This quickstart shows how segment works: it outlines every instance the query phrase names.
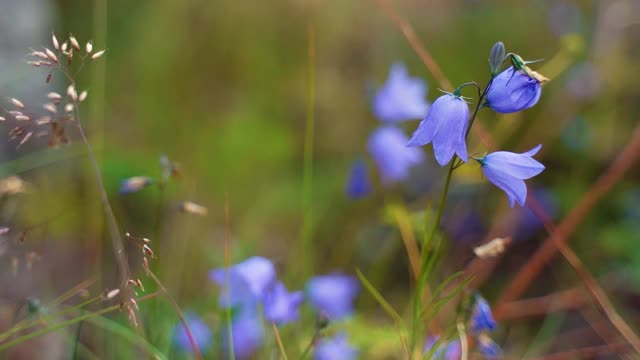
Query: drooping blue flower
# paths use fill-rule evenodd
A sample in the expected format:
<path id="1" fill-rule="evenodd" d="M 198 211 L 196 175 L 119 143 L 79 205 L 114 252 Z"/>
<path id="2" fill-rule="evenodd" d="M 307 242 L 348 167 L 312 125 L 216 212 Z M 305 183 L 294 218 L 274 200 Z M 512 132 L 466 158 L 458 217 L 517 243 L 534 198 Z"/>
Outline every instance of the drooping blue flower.
<path id="1" fill-rule="evenodd" d="M 125 194 L 134 193 L 139 191 L 153 183 L 153 179 L 149 177 L 145 176 L 135 176 L 122 180 L 120 190 L 119 189 L 120 194 Z"/>
<path id="2" fill-rule="evenodd" d="M 432 142 L 435 156 L 438 163 L 443 166 L 450 162 L 454 154 L 457 154 L 459 158 L 466 162 L 468 158 L 466 144 L 466 131 L 469 118 L 469 111 L 468 104 L 460 97 L 453 94 L 445 94 L 437 99 L 432 105 L 427 115 L 412 136 L 407 145 L 411 147 L 422 146 Z"/>
<path id="3" fill-rule="evenodd" d="M 353 313 L 354 301 L 358 294 L 359 290 L 359 283 L 354 277 L 340 274 L 333 274 L 331 275 L 317 276 L 310 279 L 307 284 L 306 290 L 309 301 L 315 310 L 333 320 L 339 320 Z"/>
<path id="4" fill-rule="evenodd" d="M 360 199 L 366 197 L 371 191 L 371 184 L 369 180 L 368 175 L 367 167 L 365 162 L 361 160 L 356 160 L 352 165 L 349 177 L 346 188 L 346 193 L 350 198 L 355 199 Z"/>
<path id="5" fill-rule="evenodd" d="M 460 344 L 458 340 L 453 340 L 447 344 L 443 344 L 439 346 L 437 350 L 432 354 L 432 358 L 442 360 L 459 360 L 461 356 L 461 349 Z M 438 340 L 440 336 L 431 336 L 427 338 L 423 347 L 423 354 L 428 354 L 432 349 L 435 344 Z"/>
<path id="6" fill-rule="evenodd" d="M 296 291 L 289 293 L 283 283 L 277 282 L 267 293 L 263 302 L 265 316 L 269 321 L 274 322 L 280 326 L 289 322 L 296 321 L 299 317 L 299 313 L 298 309 L 304 298 L 302 291 Z"/>
<path id="7" fill-rule="evenodd" d="M 392 66 L 386 83 L 377 92 L 373 100 L 373 112 L 381 121 L 390 122 L 396 122 L 423 118 L 427 112 L 429 106 L 426 100 L 427 86 L 421 79 L 410 77 L 406 68 L 402 63 L 395 63 Z"/>
<path id="8" fill-rule="evenodd" d="M 541 85 L 539 81 L 520 71 L 516 70 L 511 66 L 494 78 L 486 97 L 486 105 L 495 111 L 504 114 L 516 112 L 527 109 L 535 105 L 538 101 L 541 95 Z"/>
<path id="9" fill-rule="evenodd" d="M 539 145 L 534 148 L 522 154 L 503 151 L 494 152 L 476 160 L 482 165 L 482 169 L 487 179 L 506 193 L 511 207 L 513 207 L 516 201 L 522 206 L 524 206 L 528 189 L 523 181 L 537 175 L 543 171 L 545 167 L 540 163 L 531 157 L 540 150 L 542 145 Z"/>
<path id="10" fill-rule="evenodd" d="M 477 337 L 477 341 L 478 351 L 484 356 L 490 359 L 502 357 L 502 350 L 486 333 L 482 333 Z"/>
<path id="11" fill-rule="evenodd" d="M 320 340 L 317 344 L 315 350 L 315 360 L 347 360 L 356 359 L 358 355 L 358 351 L 349 344 L 346 334 L 340 333 L 331 338 L 325 338 Z"/>
<path id="12" fill-rule="evenodd" d="M 222 307 L 253 304 L 263 300 L 267 290 L 276 283 L 276 272 L 273 263 L 269 260 L 262 257 L 254 256 L 232 266 L 228 269 L 222 268 L 215 269 L 210 271 L 209 275 L 212 281 L 221 286 L 222 290 L 220 297 L 219 302 Z"/>
<path id="13" fill-rule="evenodd" d="M 420 164 L 424 159 L 424 154 L 421 149 L 406 148 L 407 137 L 399 128 L 391 126 L 385 126 L 377 129 L 371 134 L 368 143 L 368 150 L 376 163 L 379 170 L 381 180 L 383 184 L 388 185 L 398 181 L 405 180 L 410 174 L 410 169 L 414 166 Z"/>
<path id="14" fill-rule="evenodd" d="M 471 318 L 471 328 L 474 333 L 478 333 L 482 331 L 491 331 L 496 329 L 497 325 L 495 320 L 494 320 L 490 306 L 486 300 L 482 297 L 480 295 L 476 295 L 475 302 Z"/>
<path id="15" fill-rule="evenodd" d="M 247 359 L 251 357 L 262 344 L 265 336 L 263 323 L 256 309 L 252 306 L 248 306 L 243 308 L 237 313 L 234 316 L 231 323 L 231 330 L 234 353 L 236 359 Z M 225 325 L 222 330 L 222 346 L 225 353 L 229 354 L 228 330 Z"/>
<path id="16" fill-rule="evenodd" d="M 203 321 L 194 313 L 185 313 L 185 319 L 189 328 L 198 347 L 202 352 L 206 351 L 212 344 L 212 333 L 207 324 Z M 183 324 L 180 322 L 174 327 L 173 340 L 175 345 L 182 351 L 193 352 L 193 348 L 186 330 Z"/>

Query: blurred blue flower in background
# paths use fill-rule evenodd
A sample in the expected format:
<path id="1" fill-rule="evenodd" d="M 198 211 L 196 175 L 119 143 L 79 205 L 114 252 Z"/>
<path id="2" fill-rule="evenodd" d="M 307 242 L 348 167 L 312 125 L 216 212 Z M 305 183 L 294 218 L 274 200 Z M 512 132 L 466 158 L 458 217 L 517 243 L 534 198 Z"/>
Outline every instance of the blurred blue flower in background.
<path id="1" fill-rule="evenodd" d="M 488 358 L 497 358 L 502 356 L 502 350 L 487 334 L 483 333 L 477 337 L 477 347 L 479 352 L 484 356 Z"/>
<path id="2" fill-rule="evenodd" d="M 301 291 L 296 291 L 289 293 L 283 283 L 277 282 L 267 293 L 263 302 L 265 316 L 269 321 L 274 322 L 279 325 L 298 320 L 299 316 L 298 308 L 304 299 L 303 292 Z"/>
<path id="3" fill-rule="evenodd" d="M 235 314 L 232 320 L 231 325 L 232 341 L 234 352 L 236 359 L 246 359 L 251 357 L 262 344 L 264 339 L 264 329 L 262 321 L 256 309 L 252 307 L 245 307 Z M 226 327 L 222 328 L 222 345 L 226 354 L 229 354 L 229 348 L 228 333 Z"/>
<path id="4" fill-rule="evenodd" d="M 125 194 L 134 193 L 139 191 L 153 183 L 153 179 L 149 177 L 145 176 L 136 176 L 122 180 L 119 192 L 121 194 Z"/>
<path id="5" fill-rule="evenodd" d="M 432 355 L 432 359 L 447 360 L 459 360 L 461 356 L 461 349 L 460 344 L 458 340 L 454 340 L 446 344 L 441 344 L 438 348 Z M 423 347 L 423 354 L 428 354 L 432 349 L 435 344 L 438 340 L 440 336 L 431 336 L 427 338 Z"/>
<path id="6" fill-rule="evenodd" d="M 211 280 L 222 288 L 222 292 L 219 299 L 220 305 L 224 307 L 241 305 L 254 304 L 263 300 L 267 290 L 276 283 L 276 272 L 273 263 L 268 259 L 262 257 L 254 256 L 232 266 L 228 269 L 222 268 L 211 270 L 209 274 Z"/>
<path id="7" fill-rule="evenodd" d="M 515 214 L 517 221 L 517 226 L 512 236 L 514 242 L 526 240 L 544 228 L 544 225 L 541 221 L 529 207 L 521 207 Z M 537 188 L 533 190 L 533 192 L 539 205 L 544 212 L 550 219 L 554 219 L 557 213 L 558 205 L 554 194 L 550 189 L 544 188 Z"/>
<path id="8" fill-rule="evenodd" d="M 561 140 L 564 145 L 571 150 L 578 152 L 583 151 L 588 151 L 593 141 L 593 131 L 591 125 L 582 117 L 576 117 L 565 126 L 561 134 Z"/>
<path id="9" fill-rule="evenodd" d="M 566 0 L 554 0 L 549 2 L 547 18 L 548 23 L 551 30 L 555 35 L 560 36 L 571 33 L 578 33 L 583 31 L 583 18 L 580 10 L 578 6 L 574 1 Z"/>
<path id="10" fill-rule="evenodd" d="M 346 334 L 342 333 L 339 333 L 332 338 L 322 338 L 316 345 L 314 358 L 317 360 L 345 360 L 356 359 L 358 355 L 358 351 L 349 344 Z"/>
<path id="11" fill-rule="evenodd" d="M 394 63 L 391 68 L 389 76 L 386 83 L 380 88 L 374 97 L 373 102 L 373 111 L 377 118 L 386 122 L 396 122 L 423 118 L 426 114 L 430 104 L 426 101 L 427 87 L 425 82 L 418 78 L 411 78 L 405 66 L 401 63 Z"/>
<path id="12" fill-rule="evenodd" d="M 347 183 L 346 190 L 346 195 L 352 199 L 360 199 L 366 197 L 371 191 L 371 184 L 368 176 L 368 172 L 367 167 L 365 162 L 361 160 L 357 160 L 353 162 Z"/>
<path id="13" fill-rule="evenodd" d="M 587 61 L 575 65 L 569 72 L 566 84 L 567 92 L 575 98 L 582 100 L 589 100 L 595 98 L 599 93 L 602 87 L 602 81 L 599 69 L 590 62 L 585 62 Z"/>
<path id="14" fill-rule="evenodd" d="M 509 67 L 494 78 L 486 97 L 486 105 L 496 112 L 505 114 L 516 112 L 527 109 L 535 105 L 538 101 L 541 95 L 541 85 L 539 81 L 520 71 L 514 69 L 513 67 Z"/>
<path id="15" fill-rule="evenodd" d="M 185 319 L 196 343 L 201 352 L 206 351 L 212 344 L 212 333 L 207 324 L 203 321 L 194 313 L 185 313 Z M 192 352 L 193 350 L 190 340 L 184 325 L 180 322 L 174 327 L 173 340 L 175 345 L 182 351 Z"/>
<path id="16" fill-rule="evenodd" d="M 434 154 L 438 163 L 443 166 L 450 162 L 454 154 L 457 154 L 463 161 L 467 162 L 466 131 L 469 118 L 469 111 L 468 104 L 459 96 L 452 94 L 445 94 L 437 99 L 432 105 L 427 115 L 412 136 L 407 145 L 411 147 L 423 146 L 433 141 Z"/>
<path id="17" fill-rule="evenodd" d="M 540 150 L 541 144 L 526 152 L 521 154 L 504 151 L 500 151 L 488 154 L 482 158 L 475 159 L 481 164 L 484 173 L 488 180 L 501 189 L 507 194 L 511 208 L 513 207 L 516 201 L 522 206 L 524 206 L 527 193 L 527 187 L 523 180 L 525 180 L 537 175 L 543 171 L 545 167 L 540 163 L 531 157 Z"/>
<path id="18" fill-rule="evenodd" d="M 371 134 L 368 143 L 368 149 L 370 153 L 377 165 L 382 183 L 386 185 L 399 181 L 405 180 L 410 174 L 411 167 L 421 163 L 424 159 L 424 154 L 421 149 L 414 149 L 406 147 L 408 139 L 401 129 L 391 126 L 385 126 L 377 129 Z"/>
<path id="19" fill-rule="evenodd" d="M 307 284 L 306 291 L 309 300 L 314 309 L 331 320 L 339 320 L 352 314 L 354 307 L 354 302 L 359 292 L 359 282 L 352 276 L 337 274 L 330 274 L 332 275 L 317 276 L 310 279 Z"/>
<path id="20" fill-rule="evenodd" d="M 474 333 L 478 333 L 482 331 L 491 331 L 496 329 L 497 325 L 495 320 L 494 320 L 490 306 L 486 300 L 479 295 L 475 295 L 475 302 L 473 310 L 471 317 L 471 328 Z"/>

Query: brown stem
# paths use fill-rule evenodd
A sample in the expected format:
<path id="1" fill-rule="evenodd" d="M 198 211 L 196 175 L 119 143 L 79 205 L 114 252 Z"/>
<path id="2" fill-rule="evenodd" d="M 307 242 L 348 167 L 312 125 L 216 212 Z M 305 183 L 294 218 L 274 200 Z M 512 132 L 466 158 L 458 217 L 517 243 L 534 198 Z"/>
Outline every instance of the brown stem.
<path id="1" fill-rule="evenodd" d="M 146 270 L 148 275 L 152 278 L 164 294 L 171 304 L 185 329 L 188 338 L 195 355 L 197 359 L 203 360 L 202 354 L 187 322 L 184 316 L 177 303 L 170 294 L 164 286 L 156 276 L 151 270 L 147 268 Z"/>

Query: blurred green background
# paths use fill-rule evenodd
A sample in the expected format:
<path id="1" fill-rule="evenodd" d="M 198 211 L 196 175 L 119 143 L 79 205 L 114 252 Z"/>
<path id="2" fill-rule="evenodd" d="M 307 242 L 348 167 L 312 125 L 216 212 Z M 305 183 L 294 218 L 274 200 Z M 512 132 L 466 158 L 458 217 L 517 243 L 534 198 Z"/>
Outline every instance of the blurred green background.
<path id="1" fill-rule="evenodd" d="M 371 95 L 386 79 L 390 65 L 397 60 L 406 64 L 411 74 L 428 82 L 430 102 L 439 95 L 439 84 L 375 0 L 327 1 L 318 0 L 262 1 L 95 1 L 44 1 L 49 19 L 37 35 L 42 43 L 15 44 L 0 51 L 24 53 L 47 42 L 51 28 L 58 34 L 74 33 L 81 42 L 93 39 L 96 48 L 107 48 L 106 56 L 85 69 L 78 83 L 91 94 L 82 114 L 100 161 L 105 181 L 123 231 L 151 238 L 157 258 L 152 265 L 181 305 L 214 318 L 217 289 L 207 279 L 207 270 L 224 264 L 224 205 L 228 198 L 232 263 L 256 254 L 272 258 L 290 287 L 301 288 L 310 274 L 361 268 L 394 306 L 404 308 L 411 286 L 408 264 L 397 227 L 385 204 L 399 198 L 414 214 L 418 234 L 421 209 L 436 203 L 446 169 L 436 167 L 428 146 L 426 166 L 416 170 L 412 181 L 355 202 L 345 196 L 344 187 L 353 159 L 368 159 L 366 144 L 369 133 L 379 124 L 370 111 Z M 479 120 L 501 148 L 519 152 L 543 143 L 539 159 L 548 169 L 528 184 L 548 196 L 552 217 L 561 221 L 621 150 L 638 121 L 640 18 L 638 1 L 437 1 L 395 0 L 392 6 L 415 27 L 416 34 L 454 85 L 471 80 L 483 84 L 488 80 L 487 55 L 496 40 L 526 59 L 545 59 L 532 67 L 551 78 L 537 107 L 506 117 L 482 110 Z M 97 275 L 103 287 L 113 286 L 113 260 L 108 235 L 104 234 L 94 179 L 79 141 L 67 148 L 46 150 L 46 144 L 38 140 L 15 151 L 14 143 L 6 146 L 2 177 L 18 172 L 32 185 L 31 191 L 4 213 L 5 219 L 25 227 L 45 221 L 47 225 L 30 232 L 29 241 L 7 249 L 4 260 L 35 249 L 43 258 L 16 286 L 14 277 L 4 275 L 6 304 L 27 296 L 51 299 L 80 281 Z M 592 210 L 569 242 L 597 278 L 606 280 L 604 287 L 631 324 L 640 322 L 638 287 L 640 280 L 638 166 L 634 166 L 612 192 Z M 529 210 L 509 210 L 504 194 L 487 183 L 474 163 L 454 179 L 453 193 L 444 219 L 450 244 L 441 275 L 464 269 L 472 255 L 472 248 L 493 235 L 507 236 L 518 231 L 515 216 Z M 522 235 L 481 290 L 491 303 L 546 236 L 538 227 Z M 311 216 L 310 249 L 302 249 L 304 214 L 303 188 L 305 132 L 310 70 L 316 75 Z M 180 164 L 182 177 L 168 184 L 163 194 L 155 185 L 125 197 L 117 193 L 122 179 L 136 175 L 160 177 L 160 156 L 164 154 Z M 554 259 L 526 296 L 542 295 L 579 285 L 579 281 L 560 257 Z M 163 351 L 170 347 L 170 330 L 177 320 L 164 300 L 149 301 L 148 336 Z M 518 355 L 527 349 L 545 317 L 506 322 L 500 336 Z M 7 98 L 32 71 L 19 60 L 4 64 L 1 96 Z M 365 292 L 357 309 L 363 323 L 390 323 Z M 179 204 L 188 199 L 209 208 L 205 219 L 178 212 Z M 572 314 L 554 333 L 555 337 L 585 326 L 579 315 Z M 315 68 L 308 67 L 309 26 L 315 30 Z M 39 99 L 50 90 L 43 82 L 22 91 Z M 472 135 L 469 152 L 482 154 L 488 149 Z M 491 234 L 492 225 L 503 221 L 512 233 Z M 376 349 L 366 334 L 355 335 L 357 343 Z M 106 358 L 117 358 L 119 349 L 103 345 Z M 468 212 L 478 221 L 476 227 L 464 228 Z M 141 271 L 137 252 L 130 258 L 134 271 Z M 403 125 L 409 135 L 418 122 Z M 591 332 L 584 342 L 600 341 Z M 96 332 L 94 341 L 108 342 Z M 55 77 L 50 87 L 63 86 Z"/>

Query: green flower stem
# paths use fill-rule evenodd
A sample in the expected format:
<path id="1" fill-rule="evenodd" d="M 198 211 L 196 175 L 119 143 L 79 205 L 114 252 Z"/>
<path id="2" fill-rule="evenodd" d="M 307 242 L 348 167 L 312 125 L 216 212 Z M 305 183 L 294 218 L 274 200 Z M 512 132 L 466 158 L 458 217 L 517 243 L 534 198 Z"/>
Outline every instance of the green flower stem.
<path id="1" fill-rule="evenodd" d="M 457 168 L 456 163 L 459 158 L 455 155 L 450 164 L 445 181 L 438 209 L 433 223 L 430 222 L 429 212 L 425 210 L 425 236 L 422 244 L 420 273 L 416 287 L 416 291 L 414 296 L 411 343 L 411 350 L 414 351 L 417 343 L 418 334 L 421 330 L 420 324 L 421 305 L 423 305 L 423 296 L 429 276 L 438 259 L 442 241 L 440 237 L 435 238 L 439 226 L 446 203 L 452 177 L 453 171 Z M 478 101 L 472 114 L 465 135 L 465 139 L 467 138 L 474 122 L 493 81 L 492 77 L 478 99 Z"/>

